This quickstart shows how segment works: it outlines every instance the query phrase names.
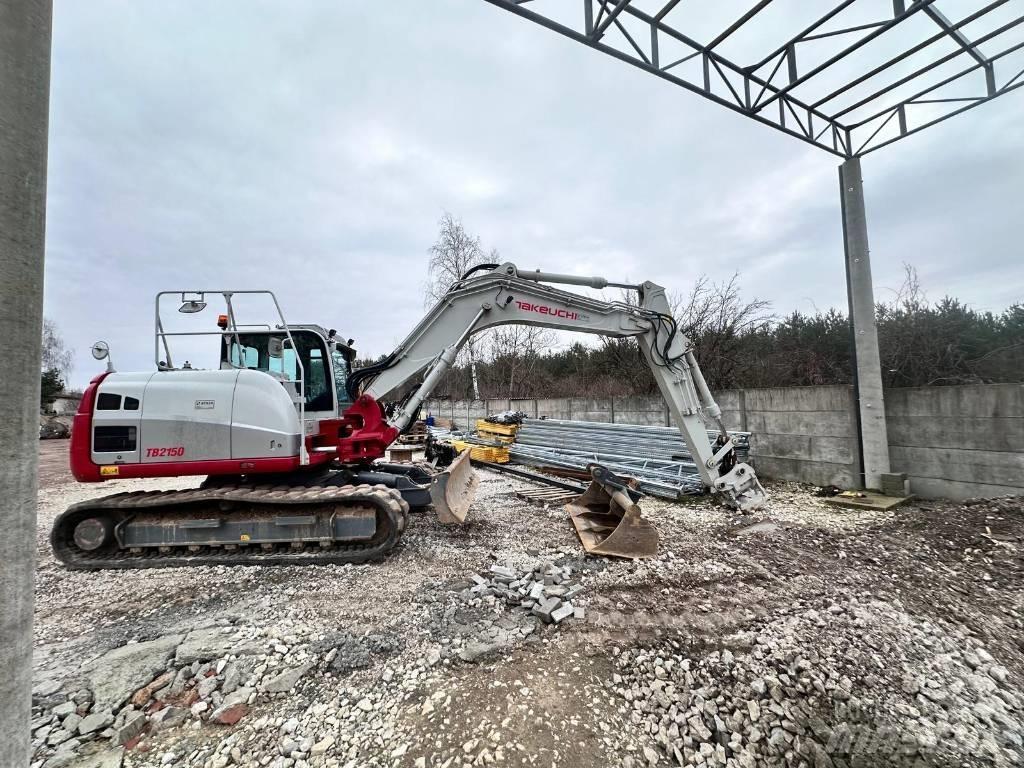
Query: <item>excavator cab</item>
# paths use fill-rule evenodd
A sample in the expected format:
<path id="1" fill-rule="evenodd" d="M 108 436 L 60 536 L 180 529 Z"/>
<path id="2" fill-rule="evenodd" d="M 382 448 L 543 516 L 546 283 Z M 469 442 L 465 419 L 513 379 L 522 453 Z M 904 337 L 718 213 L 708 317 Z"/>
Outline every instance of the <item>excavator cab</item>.
<path id="1" fill-rule="evenodd" d="M 351 403 L 345 386 L 356 351 L 346 344 L 334 340 L 330 333 L 318 325 L 293 326 L 283 329 L 249 330 L 221 337 L 220 368 L 243 368 L 262 371 L 277 379 L 290 388 L 297 401 L 301 397 L 307 418 L 337 418 Z"/>

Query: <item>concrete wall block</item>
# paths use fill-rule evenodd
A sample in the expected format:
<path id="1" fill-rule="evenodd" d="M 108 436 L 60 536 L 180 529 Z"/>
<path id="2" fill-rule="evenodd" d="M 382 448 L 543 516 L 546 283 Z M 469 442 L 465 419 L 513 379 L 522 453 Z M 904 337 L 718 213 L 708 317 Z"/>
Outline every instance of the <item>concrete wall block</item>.
<path id="1" fill-rule="evenodd" d="M 748 411 L 814 412 L 823 411 L 845 411 L 849 408 L 852 397 L 852 388 L 846 385 L 814 386 L 755 389 L 745 390 L 746 406 Z"/>
<path id="2" fill-rule="evenodd" d="M 909 480 L 911 493 L 921 498 L 946 498 L 958 501 L 975 498 L 991 497 L 1020 494 L 1020 488 L 1016 487 L 930 478 L 911 476 Z"/>
<path id="3" fill-rule="evenodd" d="M 851 424 L 850 411 L 822 411 L 814 412 L 798 411 L 786 413 L 777 411 L 761 412 L 750 410 L 747 415 L 749 431 L 755 434 L 768 435 L 812 435 L 830 437 L 854 437 L 856 433 L 855 425 Z"/>
<path id="4" fill-rule="evenodd" d="M 614 406 L 616 413 L 621 412 L 659 412 L 664 413 L 666 406 L 663 399 L 659 396 L 636 396 L 632 397 L 619 397 L 611 398 L 611 402 Z"/>
<path id="5" fill-rule="evenodd" d="M 616 408 L 615 415 L 615 423 L 651 426 L 666 426 L 666 415 L 665 411 L 627 411 L 621 412 Z"/>
<path id="6" fill-rule="evenodd" d="M 611 400 L 607 398 L 602 399 L 586 398 L 571 398 L 571 404 L 572 420 L 610 423 L 612 419 L 612 413 Z"/>
<path id="7" fill-rule="evenodd" d="M 759 458 L 766 457 L 797 459 L 851 465 L 855 459 L 854 438 L 831 437 L 808 435 L 778 435 L 755 433 L 751 437 L 751 454 Z"/>
<path id="8" fill-rule="evenodd" d="M 891 415 L 887 420 L 888 439 L 891 446 L 927 447 L 1016 452 L 1024 450 L 1024 419 L 998 419 L 971 417 L 943 418 L 931 418 L 920 416 L 901 415 Z"/>
<path id="9" fill-rule="evenodd" d="M 816 461 L 758 456 L 755 461 L 755 468 L 759 477 L 803 482 L 821 486 L 834 485 L 841 487 L 851 487 L 857 478 L 849 465 Z"/>
<path id="10" fill-rule="evenodd" d="M 722 420 L 728 430 L 742 431 L 742 427 L 743 413 L 738 410 L 727 410 L 723 408 L 722 415 Z"/>
<path id="11" fill-rule="evenodd" d="M 984 384 L 941 387 L 903 388 L 886 390 L 886 412 L 901 416 L 1024 418 L 1024 384 Z"/>
<path id="12" fill-rule="evenodd" d="M 712 393 L 716 401 L 723 411 L 730 410 L 739 410 L 741 406 L 741 394 L 739 390 L 725 390 Z"/>
<path id="13" fill-rule="evenodd" d="M 891 446 L 891 457 L 893 472 L 904 472 L 918 477 L 997 485 L 1016 488 L 1018 493 L 1024 488 L 1024 452 L 997 452 L 977 450 Z"/>
<path id="14" fill-rule="evenodd" d="M 510 400 L 508 410 L 525 412 L 529 417 L 536 417 L 536 401 L 531 398 L 529 399 L 516 399 Z"/>

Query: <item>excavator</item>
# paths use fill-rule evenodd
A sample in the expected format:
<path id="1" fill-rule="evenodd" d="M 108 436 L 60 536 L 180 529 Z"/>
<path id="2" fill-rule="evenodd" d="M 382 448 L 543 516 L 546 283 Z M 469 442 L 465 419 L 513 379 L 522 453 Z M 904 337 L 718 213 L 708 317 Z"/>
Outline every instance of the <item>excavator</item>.
<path id="1" fill-rule="evenodd" d="M 520 324 L 615 337 L 635 337 L 707 488 L 741 511 L 759 508 L 767 497 L 752 468 L 739 461 L 688 340 L 673 317 L 663 288 L 652 283 L 614 283 L 602 278 L 523 270 L 512 263 L 477 265 L 456 282 L 395 350 L 375 364 L 352 370 L 356 351 L 333 331 L 314 325 L 288 324 L 272 291 L 165 291 L 157 294 L 154 342 L 155 370 L 136 373 L 114 371 L 105 342 L 94 345 L 94 358 L 107 360 L 107 370 L 91 380 L 74 418 L 70 450 L 71 471 L 79 482 L 206 476 L 198 488 L 124 492 L 76 503 L 56 518 L 50 539 L 56 557 L 70 568 L 91 569 L 211 565 L 345 564 L 378 559 L 397 545 L 406 527 L 410 509 L 433 506 L 441 523 L 463 523 L 478 484 L 466 451 L 443 473 L 422 464 L 383 461 L 389 447 L 418 417 L 423 403 L 473 334 L 498 325 Z M 629 556 L 630 536 L 644 538 L 645 529 L 628 488 L 596 467 L 592 486 L 569 511 L 584 543 L 622 538 Z M 219 345 L 219 367 L 206 370 L 175 362 L 171 348 L 185 336 L 214 337 Z M 211 330 L 167 331 L 161 310 L 172 298 L 186 316 L 204 311 L 210 299 L 224 302 Z M 239 323 L 238 305 L 256 297 L 270 303 L 276 323 Z M 557 286 L 633 290 L 636 302 L 604 301 Z M 384 398 L 418 380 L 405 397 L 389 404 Z M 718 439 L 709 441 L 707 424 L 717 428 Z"/>

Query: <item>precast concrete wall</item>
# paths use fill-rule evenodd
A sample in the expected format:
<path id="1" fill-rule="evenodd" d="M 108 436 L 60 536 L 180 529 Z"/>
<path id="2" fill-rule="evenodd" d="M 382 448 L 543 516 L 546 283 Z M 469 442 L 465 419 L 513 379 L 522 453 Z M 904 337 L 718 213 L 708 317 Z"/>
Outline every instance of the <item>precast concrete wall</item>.
<path id="1" fill-rule="evenodd" d="M 896 389 L 887 390 L 885 398 L 892 471 L 908 473 L 913 493 L 924 498 L 945 497 L 954 499 L 1024 493 L 1024 385 L 1006 384 Z M 715 393 L 727 428 L 751 432 L 751 459 L 762 476 L 846 488 L 859 487 L 861 473 L 855 398 L 849 385 L 732 390 Z M 551 418 L 650 425 L 670 425 L 668 410 L 660 395 L 612 398 L 495 399 L 483 401 L 430 400 L 425 410 L 439 419 L 465 428 L 489 413 L 519 409 L 532 418 Z"/>

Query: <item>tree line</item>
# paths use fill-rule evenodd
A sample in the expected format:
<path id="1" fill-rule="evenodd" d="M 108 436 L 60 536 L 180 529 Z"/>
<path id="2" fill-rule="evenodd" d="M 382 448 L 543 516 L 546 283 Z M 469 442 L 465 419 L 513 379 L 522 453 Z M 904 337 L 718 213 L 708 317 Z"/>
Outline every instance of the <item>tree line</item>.
<path id="1" fill-rule="evenodd" d="M 852 334 L 846 313 L 834 309 L 776 315 L 767 301 L 743 298 L 738 274 L 720 284 L 701 277 L 687 294 L 669 296 L 679 326 L 693 343 L 699 363 L 712 390 L 736 388 L 842 384 L 853 382 Z M 950 296 L 931 302 L 922 290 L 914 268 L 907 266 L 904 283 L 890 300 L 877 303 L 876 314 L 884 385 L 902 387 L 1024 381 L 1024 302 L 997 313 L 979 311 Z M 435 395 L 457 399 L 499 397 L 617 396 L 656 393 L 656 384 L 635 340 L 600 338 L 596 343 L 575 341 L 566 347 L 555 347 L 556 334 L 544 329 L 510 326 L 479 333 L 436 389 Z M 496 250 L 485 252 L 477 238 L 467 234 L 460 221 L 447 212 L 442 218 L 438 241 L 430 248 L 428 306 L 473 265 L 501 260 Z"/>

